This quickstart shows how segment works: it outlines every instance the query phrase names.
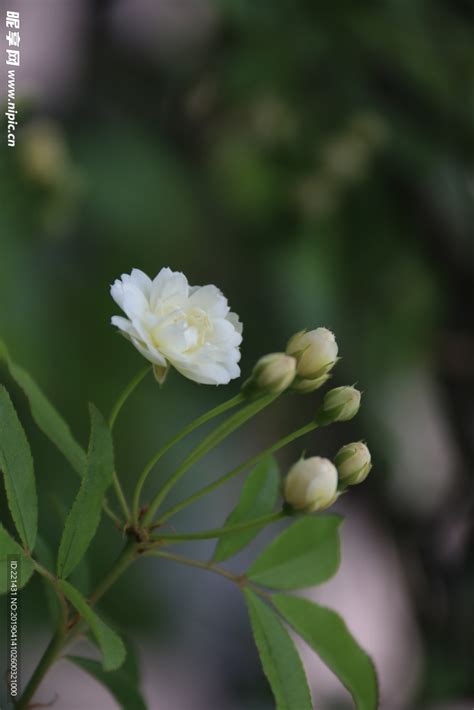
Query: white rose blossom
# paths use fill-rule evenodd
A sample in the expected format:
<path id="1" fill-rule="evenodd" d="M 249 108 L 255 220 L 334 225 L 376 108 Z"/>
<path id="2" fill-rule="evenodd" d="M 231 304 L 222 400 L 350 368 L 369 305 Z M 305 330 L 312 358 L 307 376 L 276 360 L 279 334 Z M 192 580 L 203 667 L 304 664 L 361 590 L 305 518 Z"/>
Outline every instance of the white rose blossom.
<path id="1" fill-rule="evenodd" d="M 227 299 L 215 285 L 190 286 L 185 275 L 163 267 L 153 280 L 139 269 L 133 269 L 130 274 L 124 274 L 111 285 L 111 296 L 128 317 L 113 316 L 111 321 L 133 344 L 142 355 L 153 364 L 157 379 L 162 382 L 170 365 L 187 378 L 202 384 L 226 384 L 231 380 L 240 376 L 239 363 L 242 326 L 237 315 L 229 310 Z"/>

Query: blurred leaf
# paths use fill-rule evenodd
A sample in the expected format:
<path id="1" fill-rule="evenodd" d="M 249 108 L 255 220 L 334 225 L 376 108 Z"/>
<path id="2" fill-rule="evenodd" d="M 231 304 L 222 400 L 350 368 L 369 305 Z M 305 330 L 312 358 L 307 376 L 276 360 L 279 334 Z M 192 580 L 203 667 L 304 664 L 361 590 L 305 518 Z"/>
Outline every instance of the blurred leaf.
<path id="1" fill-rule="evenodd" d="M 339 678 L 351 694 L 359 710 L 376 710 L 378 703 L 378 689 L 376 673 L 370 657 L 364 652 L 351 635 L 341 617 L 332 610 L 321 606 L 302 598 L 280 594 L 275 594 L 272 600 L 278 610 L 299 635 L 314 649 L 325 663 Z"/>
<path id="2" fill-rule="evenodd" d="M 103 670 L 100 663 L 92 659 L 74 656 L 68 656 L 67 658 L 92 676 L 100 683 L 108 689 L 123 710 L 146 710 L 146 705 L 139 688 L 139 680 L 135 657 L 129 646 L 127 649 L 127 657 L 125 662 L 119 671 L 112 672 Z"/>
<path id="3" fill-rule="evenodd" d="M 102 504 L 105 492 L 110 484 L 114 473 L 113 448 L 111 434 L 102 416 L 92 404 L 90 408 L 91 424 L 91 431 L 86 470 L 77 496 L 66 521 L 59 549 L 57 570 L 60 577 L 67 577 L 81 560 L 95 534 L 100 521 Z"/>
<path id="4" fill-rule="evenodd" d="M 37 530 L 37 498 L 32 456 L 26 436 L 7 391 L 4 387 L 0 385 L 0 465 L 3 471 L 8 504 L 15 526 L 24 545 L 32 551 L 35 545 Z"/>
<path id="5" fill-rule="evenodd" d="M 336 516 L 317 517 L 306 517 L 296 522 L 280 534 L 261 554 L 248 570 L 247 577 L 258 584 L 278 589 L 297 589 L 316 585 L 325 581 L 335 574 L 338 568 L 340 559 L 338 528 L 342 520 Z"/>
<path id="6" fill-rule="evenodd" d="M 243 590 L 249 612 L 253 634 L 259 653 L 264 672 L 272 689 L 275 698 L 277 710 L 311 710 L 313 706 L 309 689 L 302 663 L 291 638 L 276 614 L 250 590 Z"/>
<path id="7" fill-rule="evenodd" d="M 244 483 L 239 501 L 236 507 L 226 520 L 226 525 L 233 525 L 255 519 L 265 515 L 271 513 L 277 500 L 280 480 L 277 462 L 273 457 L 267 457 L 252 470 Z M 244 531 L 224 537 L 217 542 L 213 560 L 217 562 L 221 562 L 234 555 L 253 540 L 260 530 L 256 529 Z"/>
<path id="8" fill-rule="evenodd" d="M 59 580 L 59 586 L 66 597 L 76 609 L 88 624 L 100 648 L 103 655 L 103 668 L 107 671 L 114 670 L 120 667 L 124 661 L 126 656 L 126 650 L 122 640 L 113 630 L 108 627 L 92 609 L 78 590 L 65 580 Z"/>
<path id="9" fill-rule="evenodd" d="M 33 573 L 34 569 L 32 561 L 26 556 L 24 551 L 20 545 L 15 541 L 0 523 L 0 594 L 6 594 L 9 589 L 8 577 L 9 577 L 8 559 L 10 556 L 18 558 L 18 588 L 22 588 L 26 585 Z"/>
<path id="10" fill-rule="evenodd" d="M 84 473 L 86 462 L 86 455 L 84 451 L 74 438 L 67 424 L 46 397 L 28 373 L 21 367 L 12 361 L 4 344 L 0 340 L 0 357 L 5 359 L 11 375 L 17 384 L 23 391 L 29 401 L 32 415 L 37 425 L 67 459 L 73 468 L 81 477 Z"/>

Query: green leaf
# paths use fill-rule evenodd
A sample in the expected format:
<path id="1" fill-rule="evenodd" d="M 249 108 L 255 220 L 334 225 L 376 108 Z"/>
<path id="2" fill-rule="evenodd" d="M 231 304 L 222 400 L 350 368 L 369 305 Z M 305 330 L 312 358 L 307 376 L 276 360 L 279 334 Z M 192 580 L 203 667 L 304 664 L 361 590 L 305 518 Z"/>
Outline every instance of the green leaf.
<path id="1" fill-rule="evenodd" d="M 77 610 L 87 623 L 91 630 L 103 655 L 103 666 L 104 670 L 114 670 L 120 667 L 124 661 L 126 656 L 126 649 L 120 637 L 102 621 L 98 615 L 94 612 L 85 599 L 78 590 L 65 580 L 59 580 L 58 584 L 65 596 Z"/>
<path id="2" fill-rule="evenodd" d="M 275 698 L 277 710 L 312 710 L 311 696 L 302 663 L 292 640 L 287 631 L 276 614 L 252 592 L 245 589 L 244 593 L 250 617 L 252 629 L 261 660 L 264 672 L 272 689 Z"/>
<path id="3" fill-rule="evenodd" d="M 236 507 L 226 520 L 226 525 L 233 525 L 255 519 L 272 512 L 278 496 L 280 480 L 277 462 L 270 456 L 261 461 L 251 472 L 245 481 L 239 501 Z M 213 560 L 217 562 L 221 562 L 234 555 L 253 540 L 260 530 L 253 529 L 230 535 L 219 540 L 214 553 Z"/>
<path id="4" fill-rule="evenodd" d="M 37 425 L 66 458 L 77 473 L 82 477 L 86 464 L 86 453 L 73 437 L 69 427 L 32 378 L 27 371 L 12 361 L 4 344 L 0 340 L 0 359 L 4 359 L 12 377 L 23 391 L 29 402 L 32 415 Z"/>
<path id="5" fill-rule="evenodd" d="M 108 672 L 103 670 L 101 664 L 94 660 L 86 658 L 74 656 L 68 656 L 67 658 L 92 676 L 100 683 L 106 687 L 123 710 L 147 710 L 145 703 L 139 688 L 139 681 L 134 656 L 128 647 L 126 661 L 119 671 Z"/>
<path id="6" fill-rule="evenodd" d="M 91 433 L 86 470 L 78 494 L 68 515 L 59 548 L 57 569 L 59 576 L 64 578 L 68 576 L 81 560 L 95 534 L 100 521 L 102 504 L 105 493 L 112 480 L 114 470 L 113 449 L 111 434 L 102 416 L 92 404 L 90 408 L 91 424 Z"/>
<path id="7" fill-rule="evenodd" d="M 353 638 L 340 616 L 332 610 L 318 605 L 306 599 L 277 593 L 273 598 L 273 602 L 278 610 L 299 635 L 313 648 L 325 663 L 339 678 L 351 694 L 358 710 L 376 710 L 378 703 L 378 690 L 376 673 L 371 659 L 361 648 Z"/>
<path id="8" fill-rule="evenodd" d="M 32 551 L 35 545 L 37 529 L 37 498 L 32 456 L 26 436 L 7 391 L 4 387 L 0 385 L 0 465 L 3 470 L 8 503 L 11 514 L 20 538 L 25 546 Z"/>
<path id="9" fill-rule="evenodd" d="M 6 594 L 9 589 L 9 572 L 8 558 L 13 557 L 17 558 L 18 562 L 18 579 L 17 584 L 19 589 L 25 586 L 34 572 L 34 567 L 32 561 L 26 556 L 24 551 L 20 545 L 14 540 L 0 523 L 0 594 Z"/>
<path id="10" fill-rule="evenodd" d="M 272 588 L 290 590 L 312 586 L 322 583 L 334 575 L 338 568 L 340 560 L 338 529 L 342 519 L 337 516 L 303 517 L 281 533 L 260 555 L 247 572 L 248 578 L 257 583 Z"/>

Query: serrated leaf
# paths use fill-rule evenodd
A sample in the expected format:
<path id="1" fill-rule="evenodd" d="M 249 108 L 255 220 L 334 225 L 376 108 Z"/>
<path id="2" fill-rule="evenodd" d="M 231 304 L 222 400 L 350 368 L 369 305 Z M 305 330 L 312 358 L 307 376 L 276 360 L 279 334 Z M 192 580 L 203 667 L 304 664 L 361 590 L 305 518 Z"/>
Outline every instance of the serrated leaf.
<path id="1" fill-rule="evenodd" d="M 29 402 L 32 416 L 37 425 L 65 457 L 77 473 L 82 477 L 86 464 L 86 454 L 84 450 L 77 442 L 73 436 L 69 427 L 62 417 L 47 398 L 27 371 L 12 361 L 4 344 L 0 340 L 0 359 L 4 359 L 11 375 L 17 384 L 23 391 Z"/>
<path id="2" fill-rule="evenodd" d="M 108 627 L 90 606 L 80 592 L 68 582 L 60 579 L 58 583 L 65 596 L 82 616 L 89 626 L 103 655 L 103 667 L 105 671 L 114 670 L 120 667 L 124 661 L 126 656 L 126 649 L 121 639 L 113 630 Z"/>
<path id="3" fill-rule="evenodd" d="M 276 608 L 293 628 L 316 652 L 330 669 L 336 674 L 351 694 L 358 710 L 375 710 L 378 705 L 378 690 L 376 673 L 371 659 L 355 641 L 341 617 L 332 610 L 318 605 L 306 599 L 277 593 L 272 599 Z"/>
<path id="4" fill-rule="evenodd" d="M 334 575 L 338 568 L 340 559 L 338 528 L 342 520 L 337 516 L 324 516 L 312 517 L 308 516 L 297 521 L 281 533 L 260 555 L 247 572 L 247 577 L 257 583 L 271 588 L 289 590 L 312 586 L 322 583 Z"/>
<path id="5" fill-rule="evenodd" d="M 58 576 L 66 578 L 78 564 L 84 555 L 97 530 L 100 520 L 103 499 L 106 491 L 112 480 L 114 469 L 112 436 L 102 416 L 92 404 L 90 408 L 91 424 L 91 432 L 86 469 L 79 491 L 67 518 L 59 548 L 57 568 Z"/>
<path id="6" fill-rule="evenodd" d="M 147 710 L 145 703 L 139 688 L 139 683 L 134 660 L 133 655 L 128 648 L 126 661 L 119 671 L 104 671 L 100 663 L 94 660 L 86 658 L 74 656 L 68 656 L 67 658 L 92 676 L 100 683 L 106 687 L 123 710 Z"/>
<path id="7" fill-rule="evenodd" d="M 276 710 L 312 710 L 312 701 L 306 677 L 302 663 L 292 640 L 282 623 L 274 611 L 249 590 L 245 590 L 244 594 L 249 612 L 252 629 L 264 672 L 272 689 L 276 703 Z"/>
<path id="8" fill-rule="evenodd" d="M 18 578 L 17 582 L 18 588 L 24 587 L 31 577 L 34 571 L 34 567 L 32 561 L 25 554 L 23 549 L 10 535 L 0 523 L 0 594 L 6 594 L 9 589 L 9 573 L 8 558 L 15 557 L 18 559 Z"/>
<path id="9" fill-rule="evenodd" d="M 272 512 L 278 496 L 280 480 L 277 462 L 273 457 L 269 456 L 257 465 L 249 474 L 243 486 L 239 501 L 233 512 L 228 516 L 225 525 L 233 525 L 255 519 Z M 216 545 L 213 560 L 217 562 L 221 562 L 236 554 L 253 540 L 260 530 L 255 528 L 221 538 Z"/>
<path id="10" fill-rule="evenodd" d="M 34 548 L 37 530 L 37 498 L 33 464 L 30 448 L 25 433 L 6 389 L 0 385 L 0 464 L 4 474 L 5 487 L 10 511 L 21 541 L 31 552 Z"/>

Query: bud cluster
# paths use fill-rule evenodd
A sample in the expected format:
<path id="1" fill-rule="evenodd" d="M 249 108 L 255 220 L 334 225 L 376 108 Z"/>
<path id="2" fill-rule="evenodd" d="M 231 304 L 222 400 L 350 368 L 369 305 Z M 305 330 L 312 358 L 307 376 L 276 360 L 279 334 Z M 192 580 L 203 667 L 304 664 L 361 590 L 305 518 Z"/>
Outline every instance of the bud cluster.
<path id="1" fill-rule="evenodd" d="M 331 506 L 348 486 L 359 484 L 367 477 L 372 467 L 370 451 L 363 441 L 344 445 L 337 454 L 333 462 L 326 458 L 315 456 L 306 459 L 302 458 L 290 468 L 284 483 L 284 497 L 287 504 L 296 511 L 309 513 L 321 511 Z"/>
<path id="2" fill-rule="evenodd" d="M 263 394 L 279 394 L 288 389 L 305 394 L 316 390 L 331 378 L 331 371 L 338 360 L 338 347 L 334 334 L 326 328 L 321 327 L 310 331 L 300 331 L 291 337 L 284 352 L 268 354 L 258 360 L 250 377 L 243 386 L 243 393 L 248 396 L 259 396 Z M 348 487 L 363 482 L 372 468 L 370 451 L 363 442 L 355 442 L 341 447 L 333 462 L 328 459 L 317 456 L 302 458 L 291 467 L 284 482 L 284 496 L 287 506 L 296 511 L 311 513 L 324 510 L 331 506 Z M 351 420 L 357 413 L 361 402 L 361 392 L 353 386 L 341 386 L 332 389 L 325 394 L 322 404 L 315 417 L 315 426 Z"/>

